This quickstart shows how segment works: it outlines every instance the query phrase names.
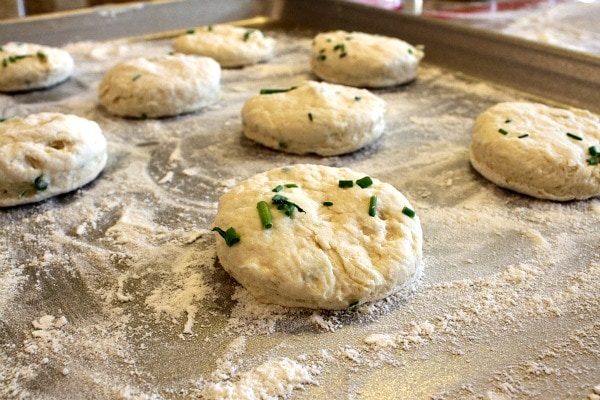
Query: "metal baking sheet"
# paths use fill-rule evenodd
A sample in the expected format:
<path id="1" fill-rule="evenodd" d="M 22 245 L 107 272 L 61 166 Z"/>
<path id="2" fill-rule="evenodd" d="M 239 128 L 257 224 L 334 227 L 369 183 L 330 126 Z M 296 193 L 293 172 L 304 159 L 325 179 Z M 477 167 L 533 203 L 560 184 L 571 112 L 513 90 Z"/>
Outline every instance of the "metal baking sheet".
<path id="1" fill-rule="evenodd" d="M 568 80 L 578 87 L 598 85 L 596 58 L 343 2 L 292 1 L 284 2 L 224 1 L 217 3 L 187 1 L 137 5 L 104 15 L 94 11 L 2 24 L 1 36 L 13 31 L 16 40 L 59 41 L 75 56 L 77 68 L 73 79 L 50 90 L 0 97 L 0 111 L 3 117 L 42 111 L 70 112 L 99 122 L 109 142 L 109 165 L 96 181 L 77 191 L 36 204 L 0 210 L 0 398 L 213 399 L 232 393 L 231 398 L 358 399 L 586 399 L 600 389 L 600 295 L 600 200 L 560 203 L 537 200 L 497 188 L 470 168 L 467 151 L 473 119 L 487 107 L 505 100 L 533 100 L 598 109 L 597 91 L 570 101 L 547 85 L 540 93 L 537 79 L 552 69 L 558 87 Z M 258 303 L 222 270 L 215 256 L 213 235 L 209 231 L 220 194 L 239 181 L 263 170 L 296 163 L 310 163 L 350 167 L 392 184 L 410 199 L 420 216 L 424 232 L 425 276 L 416 291 L 343 312 L 290 309 Z M 313 76 L 307 63 L 312 35 L 325 29 L 361 30 L 396 35 L 426 46 L 426 57 L 415 83 L 373 91 L 388 102 L 386 133 L 378 142 L 356 153 L 339 157 L 295 156 L 268 150 L 243 138 L 239 113 L 244 101 L 264 87 L 288 87 Z M 178 29 L 239 19 L 277 39 L 276 57 L 267 63 L 241 69 L 223 70 L 221 102 L 205 111 L 159 120 L 130 120 L 111 116 L 97 104 L 96 88 L 105 70 L 121 59 L 167 53 Z M 494 52 L 491 42 L 498 42 L 506 55 L 534 48 L 535 64 L 523 57 L 518 68 L 530 67 L 532 87 L 505 84 L 506 77 L 490 79 L 460 64 L 461 56 Z M 154 13 L 176 16 L 174 25 L 148 24 L 141 33 L 135 23 Z M 96 23 L 111 17 L 110 29 L 95 29 Z M 585 65 L 592 66 L 590 74 L 577 75 Z M 167 14 L 164 7 L 181 10 L 180 14 Z M 490 66 L 475 61 L 480 71 Z M 551 55 L 557 63 L 544 64 Z M 456 39 L 454 48 L 443 44 Z"/>

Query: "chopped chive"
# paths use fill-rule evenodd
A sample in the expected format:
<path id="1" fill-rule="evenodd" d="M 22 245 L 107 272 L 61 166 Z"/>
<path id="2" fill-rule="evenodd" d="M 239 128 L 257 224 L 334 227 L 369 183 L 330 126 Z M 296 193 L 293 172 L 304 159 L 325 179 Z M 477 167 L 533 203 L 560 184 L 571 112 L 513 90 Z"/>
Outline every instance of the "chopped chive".
<path id="1" fill-rule="evenodd" d="M 511 123 L 512 121 L 513 120 L 509 118 L 504 121 L 506 123 Z"/>
<path id="2" fill-rule="evenodd" d="M 320 54 L 317 58 L 317 60 L 322 61 L 326 60 L 326 55 L 324 54 Z"/>
<path id="3" fill-rule="evenodd" d="M 141 119 L 148 119 L 148 115 L 146 113 L 142 113 L 141 115 Z"/>
<path id="4" fill-rule="evenodd" d="M 319 50 L 319 54 L 322 54 L 326 52 L 326 50 L 327 49 L 323 48 Z"/>
<path id="5" fill-rule="evenodd" d="M 371 196 L 369 204 L 369 210 L 368 212 L 371 217 L 375 217 L 377 213 L 377 203 L 378 199 L 376 195 L 372 195 L 374 196 Z"/>
<path id="6" fill-rule="evenodd" d="M 6 58 L 2 60 L 2 65 L 5 69 L 8 65 L 8 61 Z"/>
<path id="7" fill-rule="evenodd" d="M 230 247 L 237 243 L 241 240 L 239 235 L 237 233 L 233 227 L 231 227 L 225 231 L 218 227 L 215 227 L 211 230 L 218 232 L 220 236 L 224 239 L 228 247 Z"/>
<path id="8" fill-rule="evenodd" d="M 598 165 L 599 161 L 600 163 L 600 158 L 598 156 L 595 156 L 591 157 L 586 160 L 589 166 L 590 165 Z"/>
<path id="9" fill-rule="evenodd" d="M 257 204 L 257 208 L 259 215 L 262 224 L 265 229 L 270 229 L 273 227 L 272 216 L 269 209 L 268 204 L 264 201 L 259 201 Z"/>
<path id="10" fill-rule="evenodd" d="M 354 99 L 356 101 L 360 101 L 361 100 L 361 96 L 355 96 Z"/>
<path id="11" fill-rule="evenodd" d="M 333 48 L 334 51 L 341 50 L 343 52 L 345 49 L 345 44 L 341 43 L 336 45 Z"/>
<path id="12" fill-rule="evenodd" d="M 504 135 L 507 135 L 508 133 L 509 132 L 501 128 L 497 131 L 500 133 Z"/>
<path id="13" fill-rule="evenodd" d="M 272 197 L 272 203 L 278 206 L 277 209 L 281 211 L 286 215 L 290 217 L 292 216 L 295 209 L 299 212 L 306 213 L 303 209 L 296 204 L 288 200 L 288 198 L 282 195 L 278 194 Z"/>
<path id="14" fill-rule="evenodd" d="M 366 176 L 362 178 L 357 180 L 356 183 L 359 187 L 364 188 L 366 188 L 372 185 L 373 184 L 373 180 L 368 176 Z"/>
<path id="15" fill-rule="evenodd" d="M 136 81 L 142 77 L 142 75 L 140 74 L 135 75 L 132 79 L 132 81 Z"/>
<path id="16" fill-rule="evenodd" d="M 340 54 L 339 57 L 339 58 L 343 58 L 347 56 L 347 54 L 348 53 L 344 52 Z"/>
<path id="17" fill-rule="evenodd" d="M 42 60 L 47 58 L 47 57 L 43 52 L 39 51 L 36 54 L 37 57 Z"/>
<path id="18" fill-rule="evenodd" d="M 249 30 L 244 33 L 243 41 L 247 41 L 252 33 L 254 33 L 254 30 Z"/>
<path id="19" fill-rule="evenodd" d="M 576 140 L 580 141 L 584 140 L 579 136 L 578 136 L 569 132 L 567 132 L 566 135 L 571 138 Z"/>
<path id="20" fill-rule="evenodd" d="M 341 188 L 349 188 L 353 187 L 353 181 L 351 180 L 339 180 L 338 186 Z"/>
<path id="21" fill-rule="evenodd" d="M 48 180 L 42 175 L 40 175 L 34 180 L 33 185 L 34 189 L 38 191 L 44 191 L 48 188 L 49 184 Z"/>
<path id="22" fill-rule="evenodd" d="M 588 149 L 590 155 L 592 156 L 596 156 L 600 155 L 600 149 L 596 146 L 590 146 Z"/>
<path id="23" fill-rule="evenodd" d="M 525 134 L 518 136 L 519 139 L 521 139 L 529 136 L 529 134 Z"/>
<path id="24" fill-rule="evenodd" d="M 409 48 L 407 49 L 408 53 L 412 55 L 413 53 L 413 52 L 412 48 Z"/>
<path id="25" fill-rule="evenodd" d="M 261 89 L 259 93 L 262 95 L 269 94 L 281 93 L 286 92 L 293 90 L 297 88 L 296 86 L 292 86 L 292 87 L 284 89 Z"/>
<path id="26" fill-rule="evenodd" d="M 348 309 L 351 310 L 355 309 L 360 303 L 360 301 L 358 300 L 356 301 L 355 301 L 349 304 Z"/>
<path id="27" fill-rule="evenodd" d="M 213 31 L 213 27 L 214 26 L 210 25 L 208 26 L 207 27 L 207 31 L 211 32 Z"/>
<path id="28" fill-rule="evenodd" d="M 324 201 L 322 204 L 327 207 L 333 206 L 333 202 L 329 201 Z"/>
<path id="29" fill-rule="evenodd" d="M 313 121 L 313 117 L 312 113 L 309 112 L 308 115 L 308 117 L 311 122 Z"/>
<path id="30" fill-rule="evenodd" d="M 272 189 L 272 192 L 278 192 L 282 190 L 283 190 L 283 186 L 281 185 L 277 185 L 276 187 Z"/>
<path id="31" fill-rule="evenodd" d="M 283 149 L 287 148 L 287 144 L 285 140 L 286 139 L 280 138 L 278 142 L 278 144 L 279 148 Z"/>
<path id="32" fill-rule="evenodd" d="M 189 35 L 192 34 L 196 33 L 195 32 L 195 29 L 190 29 L 185 32 L 185 33 Z"/>
<path id="33" fill-rule="evenodd" d="M 297 184 L 293 183 L 290 183 L 283 185 L 287 188 L 298 188 L 299 186 Z"/>
<path id="34" fill-rule="evenodd" d="M 403 206 L 402 213 L 404 214 L 411 218 L 415 218 L 414 217 L 416 214 L 417 213 L 413 210 L 405 206 L 404 208 Z"/>

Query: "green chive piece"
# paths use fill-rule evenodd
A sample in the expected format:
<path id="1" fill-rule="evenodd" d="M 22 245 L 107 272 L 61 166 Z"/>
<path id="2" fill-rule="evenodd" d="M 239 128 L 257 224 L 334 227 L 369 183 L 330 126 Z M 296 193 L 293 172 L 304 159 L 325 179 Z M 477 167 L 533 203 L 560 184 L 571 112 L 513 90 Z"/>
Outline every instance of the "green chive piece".
<path id="1" fill-rule="evenodd" d="M 286 215 L 290 217 L 292 216 L 295 209 L 299 212 L 306 213 L 303 209 L 296 204 L 288 200 L 288 198 L 282 195 L 278 194 L 272 197 L 272 203 L 278 206 L 277 209 L 281 211 Z"/>
<path id="2" fill-rule="evenodd" d="M 228 247 L 230 247 L 234 245 L 239 242 L 241 241 L 240 237 L 237 233 L 233 227 L 231 227 L 225 231 L 218 227 L 216 227 L 211 230 L 218 232 L 220 236 L 224 239 Z"/>
<path id="3" fill-rule="evenodd" d="M 339 57 L 339 58 L 343 58 L 347 56 L 347 54 L 348 53 L 344 52 L 340 54 Z"/>
<path id="4" fill-rule="evenodd" d="M 361 100 L 361 96 L 355 96 L 354 99 L 356 101 L 360 101 Z"/>
<path id="5" fill-rule="evenodd" d="M 372 185 L 373 184 L 373 180 L 368 176 L 366 176 L 362 178 L 357 180 L 356 183 L 359 187 L 364 188 L 366 188 Z"/>
<path id="6" fill-rule="evenodd" d="M 281 93 L 286 92 L 293 90 L 297 88 L 298 87 L 294 86 L 286 89 L 261 89 L 259 93 L 262 95 L 269 94 Z"/>
<path id="7" fill-rule="evenodd" d="M 407 217 L 414 218 L 416 214 L 416 212 L 415 211 L 405 206 L 404 208 L 403 206 L 402 212 L 403 214 L 409 216 Z"/>
<path id="8" fill-rule="evenodd" d="M 360 303 L 360 301 L 358 300 L 356 301 L 355 301 L 349 304 L 348 309 L 351 310 L 355 309 Z"/>
<path id="9" fill-rule="evenodd" d="M 313 117 L 312 113 L 309 112 L 308 115 L 308 117 L 311 122 L 313 121 Z"/>
<path id="10" fill-rule="evenodd" d="M 281 185 L 277 185 L 276 187 L 272 189 L 272 192 L 278 192 L 282 190 L 283 190 L 284 187 Z"/>
<path id="11" fill-rule="evenodd" d="M 571 138 L 576 140 L 580 141 L 584 140 L 579 136 L 578 136 L 569 132 L 567 132 L 566 135 Z"/>
<path id="12" fill-rule="evenodd" d="M 190 34 L 194 34 L 195 32 L 195 30 L 194 29 L 190 29 L 185 32 L 185 33 L 189 35 Z"/>
<path id="13" fill-rule="evenodd" d="M 369 204 L 369 210 L 368 212 L 371 217 L 375 217 L 377 213 L 377 203 L 378 199 L 376 195 L 372 195 L 374 196 L 371 196 Z"/>
<path id="14" fill-rule="evenodd" d="M 7 59 L 3 59 L 2 61 L 2 65 L 5 69 L 8 65 L 8 61 Z"/>
<path id="15" fill-rule="evenodd" d="M 259 215 L 262 224 L 265 229 L 271 229 L 273 226 L 272 217 L 268 204 L 264 201 L 259 201 L 257 204 L 257 208 Z"/>
<path id="16" fill-rule="evenodd" d="M 290 183 L 283 185 L 287 188 L 298 188 L 299 186 L 297 184 L 293 183 Z"/>
<path id="17" fill-rule="evenodd" d="M 49 184 L 48 180 L 42 175 L 40 175 L 34 180 L 33 185 L 34 189 L 38 191 L 44 191 L 48 188 Z"/>
<path id="18" fill-rule="evenodd" d="M 407 52 L 412 55 L 413 53 L 413 52 L 412 48 L 408 48 L 407 51 Z"/>
<path id="19" fill-rule="evenodd" d="M 509 132 L 501 128 L 497 131 L 500 133 L 504 135 L 507 135 L 508 133 Z"/>
<path id="20" fill-rule="evenodd" d="M 353 183 L 354 184 L 352 180 L 339 180 L 338 186 L 341 188 L 349 188 L 353 187 Z"/>
<path id="21" fill-rule="evenodd" d="M 326 59 L 326 55 L 324 54 L 320 54 L 317 58 L 317 60 L 321 61 L 325 61 Z"/>
<path id="22" fill-rule="evenodd" d="M 142 77 L 142 75 L 140 74 L 135 75 L 132 79 L 132 81 L 136 81 Z"/>
<path id="23" fill-rule="evenodd" d="M 148 119 L 148 115 L 146 113 L 142 113 L 141 115 L 141 119 Z"/>
<path id="24" fill-rule="evenodd" d="M 214 26 L 210 25 L 208 26 L 207 27 L 207 31 L 211 32 L 213 31 L 213 27 Z"/>
<path id="25" fill-rule="evenodd" d="M 334 51 L 341 50 L 343 52 L 345 49 L 345 44 L 341 43 L 336 45 L 335 45 L 333 49 Z"/>
<path id="26" fill-rule="evenodd" d="M 279 148 L 283 149 L 287 148 L 287 144 L 285 140 L 286 139 L 281 138 L 278 143 Z"/>
<path id="27" fill-rule="evenodd" d="M 511 123 L 512 121 L 513 120 L 509 118 L 504 121 L 506 123 Z"/>
<path id="28" fill-rule="evenodd" d="M 529 136 L 529 134 L 525 134 L 518 136 L 519 139 L 521 139 Z"/>
<path id="29" fill-rule="evenodd" d="M 333 202 L 329 201 L 326 201 L 322 203 L 324 207 L 325 206 L 328 207 L 333 206 Z"/>
<path id="30" fill-rule="evenodd" d="M 47 57 L 43 52 L 39 51 L 36 54 L 37 57 L 42 60 L 47 58 Z"/>
<path id="31" fill-rule="evenodd" d="M 596 156 L 600 155 L 600 149 L 596 146 L 590 146 L 588 149 L 590 155 L 592 156 Z"/>
<path id="32" fill-rule="evenodd" d="M 586 160 L 589 166 L 590 165 L 598 165 L 600 161 L 600 158 L 598 156 L 594 156 L 592 157 L 591 157 Z"/>
<path id="33" fill-rule="evenodd" d="M 252 33 L 254 33 L 254 30 L 249 30 L 244 33 L 244 37 L 243 40 L 246 41 L 247 41 Z"/>

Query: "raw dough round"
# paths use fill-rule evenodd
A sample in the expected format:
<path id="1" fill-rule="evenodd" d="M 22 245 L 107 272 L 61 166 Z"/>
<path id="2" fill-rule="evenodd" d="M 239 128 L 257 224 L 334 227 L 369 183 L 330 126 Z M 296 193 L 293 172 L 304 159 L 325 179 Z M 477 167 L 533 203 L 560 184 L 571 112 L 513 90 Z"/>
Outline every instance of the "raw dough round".
<path id="1" fill-rule="evenodd" d="M 196 111 L 215 103 L 220 98 L 220 82 L 221 70 L 219 64 L 211 58 L 177 54 L 148 58 L 138 58 L 122 62 L 116 65 L 105 74 L 99 86 L 99 98 L 102 105 L 111 113 L 120 116 L 139 118 L 155 118 L 171 116 Z"/>
<path id="2" fill-rule="evenodd" d="M 77 116 L 54 113 L 40 113 L 26 116 L 10 118 L 0 122 L 0 206 L 10 206 L 40 201 L 53 196 L 72 191 L 92 181 L 105 167 L 107 159 L 107 142 L 97 123 Z"/>
<path id="3" fill-rule="evenodd" d="M 497 104 L 479 115 L 474 124 L 470 149 L 470 159 L 473 167 L 489 180 L 501 187 L 542 199 L 564 201 L 589 198 L 600 195 L 600 155 L 595 154 L 600 148 L 600 118 L 585 110 L 552 108 L 542 104 L 522 102 L 507 102 Z"/>
<path id="4" fill-rule="evenodd" d="M 413 46 L 399 39 L 378 35 L 357 32 L 334 31 L 317 34 L 312 43 L 311 65 L 313 72 L 320 78 L 329 82 L 359 87 L 386 87 L 406 83 L 416 79 L 419 62 L 424 56 L 424 52 L 419 48 Z"/>
<path id="5" fill-rule="evenodd" d="M 217 235 L 217 254 L 224 269 L 261 302 L 277 304 L 285 306 L 330 309 L 344 309 L 361 303 L 381 299 L 395 292 L 412 288 L 422 273 L 422 232 L 418 216 L 407 216 L 413 208 L 406 198 L 391 185 L 372 179 L 373 184 L 362 189 L 356 182 L 366 175 L 348 169 L 306 164 L 300 164 L 264 172 L 240 183 L 220 198 L 214 226 L 226 231 L 233 227 L 241 240 L 229 247 L 225 240 Z M 265 230 L 256 207 L 259 201 L 266 201 L 272 217 L 273 227 Z M 275 195 L 281 195 L 296 206 L 289 217 L 272 202 Z M 375 217 L 370 215 L 369 210 L 372 196 L 377 196 Z M 354 187 L 339 188 L 339 180 L 351 180 Z M 281 185 L 281 191 L 272 191 Z"/>
<path id="6" fill-rule="evenodd" d="M 72 75 L 74 68 L 74 62 L 70 54 L 62 49 L 35 44 L 10 42 L 0 47 L 0 58 L 2 65 L 0 69 L 0 92 L 15 92 L 46 88 L 53 86 L 67 80 Z"/>
<path id="7" fill-rule="evenodd" d="M 386 105 L 385 101 L 366 90 L 321 82 L 307 81 L 288 91 L 257 95 L 247 100 L 242 109 L 242 121 L 245 136 L 265 146 L 288 153 L 301 154 L 314 153 L 325 156 L 344 154 L 357 150 L 373 142 L 381 136 L 385 127 L 384 117 Z"/>
<path id="8" fill-rule="evenodd" d="M 187 54 L 196 54 L 213 58 L 224 68 L 238 67 L 255 64 L 270 59 L 273 55 L 275 40 L 267 37 L 259 30 L 228 25 L 212 25 L 193 30 L 175 39 L 172 46 L 176 51 Z"/>

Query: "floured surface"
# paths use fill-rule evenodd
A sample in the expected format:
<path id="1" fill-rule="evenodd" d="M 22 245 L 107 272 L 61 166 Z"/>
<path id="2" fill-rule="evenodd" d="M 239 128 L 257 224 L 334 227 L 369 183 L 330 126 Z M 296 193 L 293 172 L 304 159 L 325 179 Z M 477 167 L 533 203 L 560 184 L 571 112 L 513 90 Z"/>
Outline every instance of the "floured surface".
<path id="1" fill-rule="evenodd" d="M 416 83 L 374 92 L 388 103 L 386 132 L 375 144 L 350 155 L 326 158 L 288 155 L 263 148 L 242 137 L 240 111 L 244 101 L 262 88 L 287 87 L 312 77 L 309 66 L 311 32 L 297 36 L 276 31 L 264 31 L 278 40 L 275 58 L 268 63 L 222 73 L 222 101 L 206 110 L 177 118 L 135 121 L 111 116 L 97 105 L 96 88 L 105 70 L 123 58 L 169 53 L 171 42 L 90 44 L 82 43 L 68 46 L 78 65 L 73 79 L 49 91 L 0 98 L 2 117 L 41 111 L 69 112 L 98 121 L 109 143 L 109 162 L 100 177 L 80 191 L 33 205 L 0 210 L 0 398 L 218 398 L 220 393 L 239 390 L 261 396 L 306 399 L 326 397 L 372 399 L 397 397 L 451 399 L 591 398 L 600 380 L 600 259 L 600 200 L 560 204 L 532 199 L 497 188 L 471 169 L 467 155 L 474 117 L 496 102 L 528 99 L 522 95 L 464 79 L 425 64 Z M 215 215 L 218 197 L 237 182 L 274 167 L 305 162 L 353 168 L 395 186 L 408 198 L 420 216 L 424 234 L 425 277 L 415 293 L 336 313 L 299 310 L 259 304 L 224 272 L 216 261 L 214 236 L 208 230 Z"/>

